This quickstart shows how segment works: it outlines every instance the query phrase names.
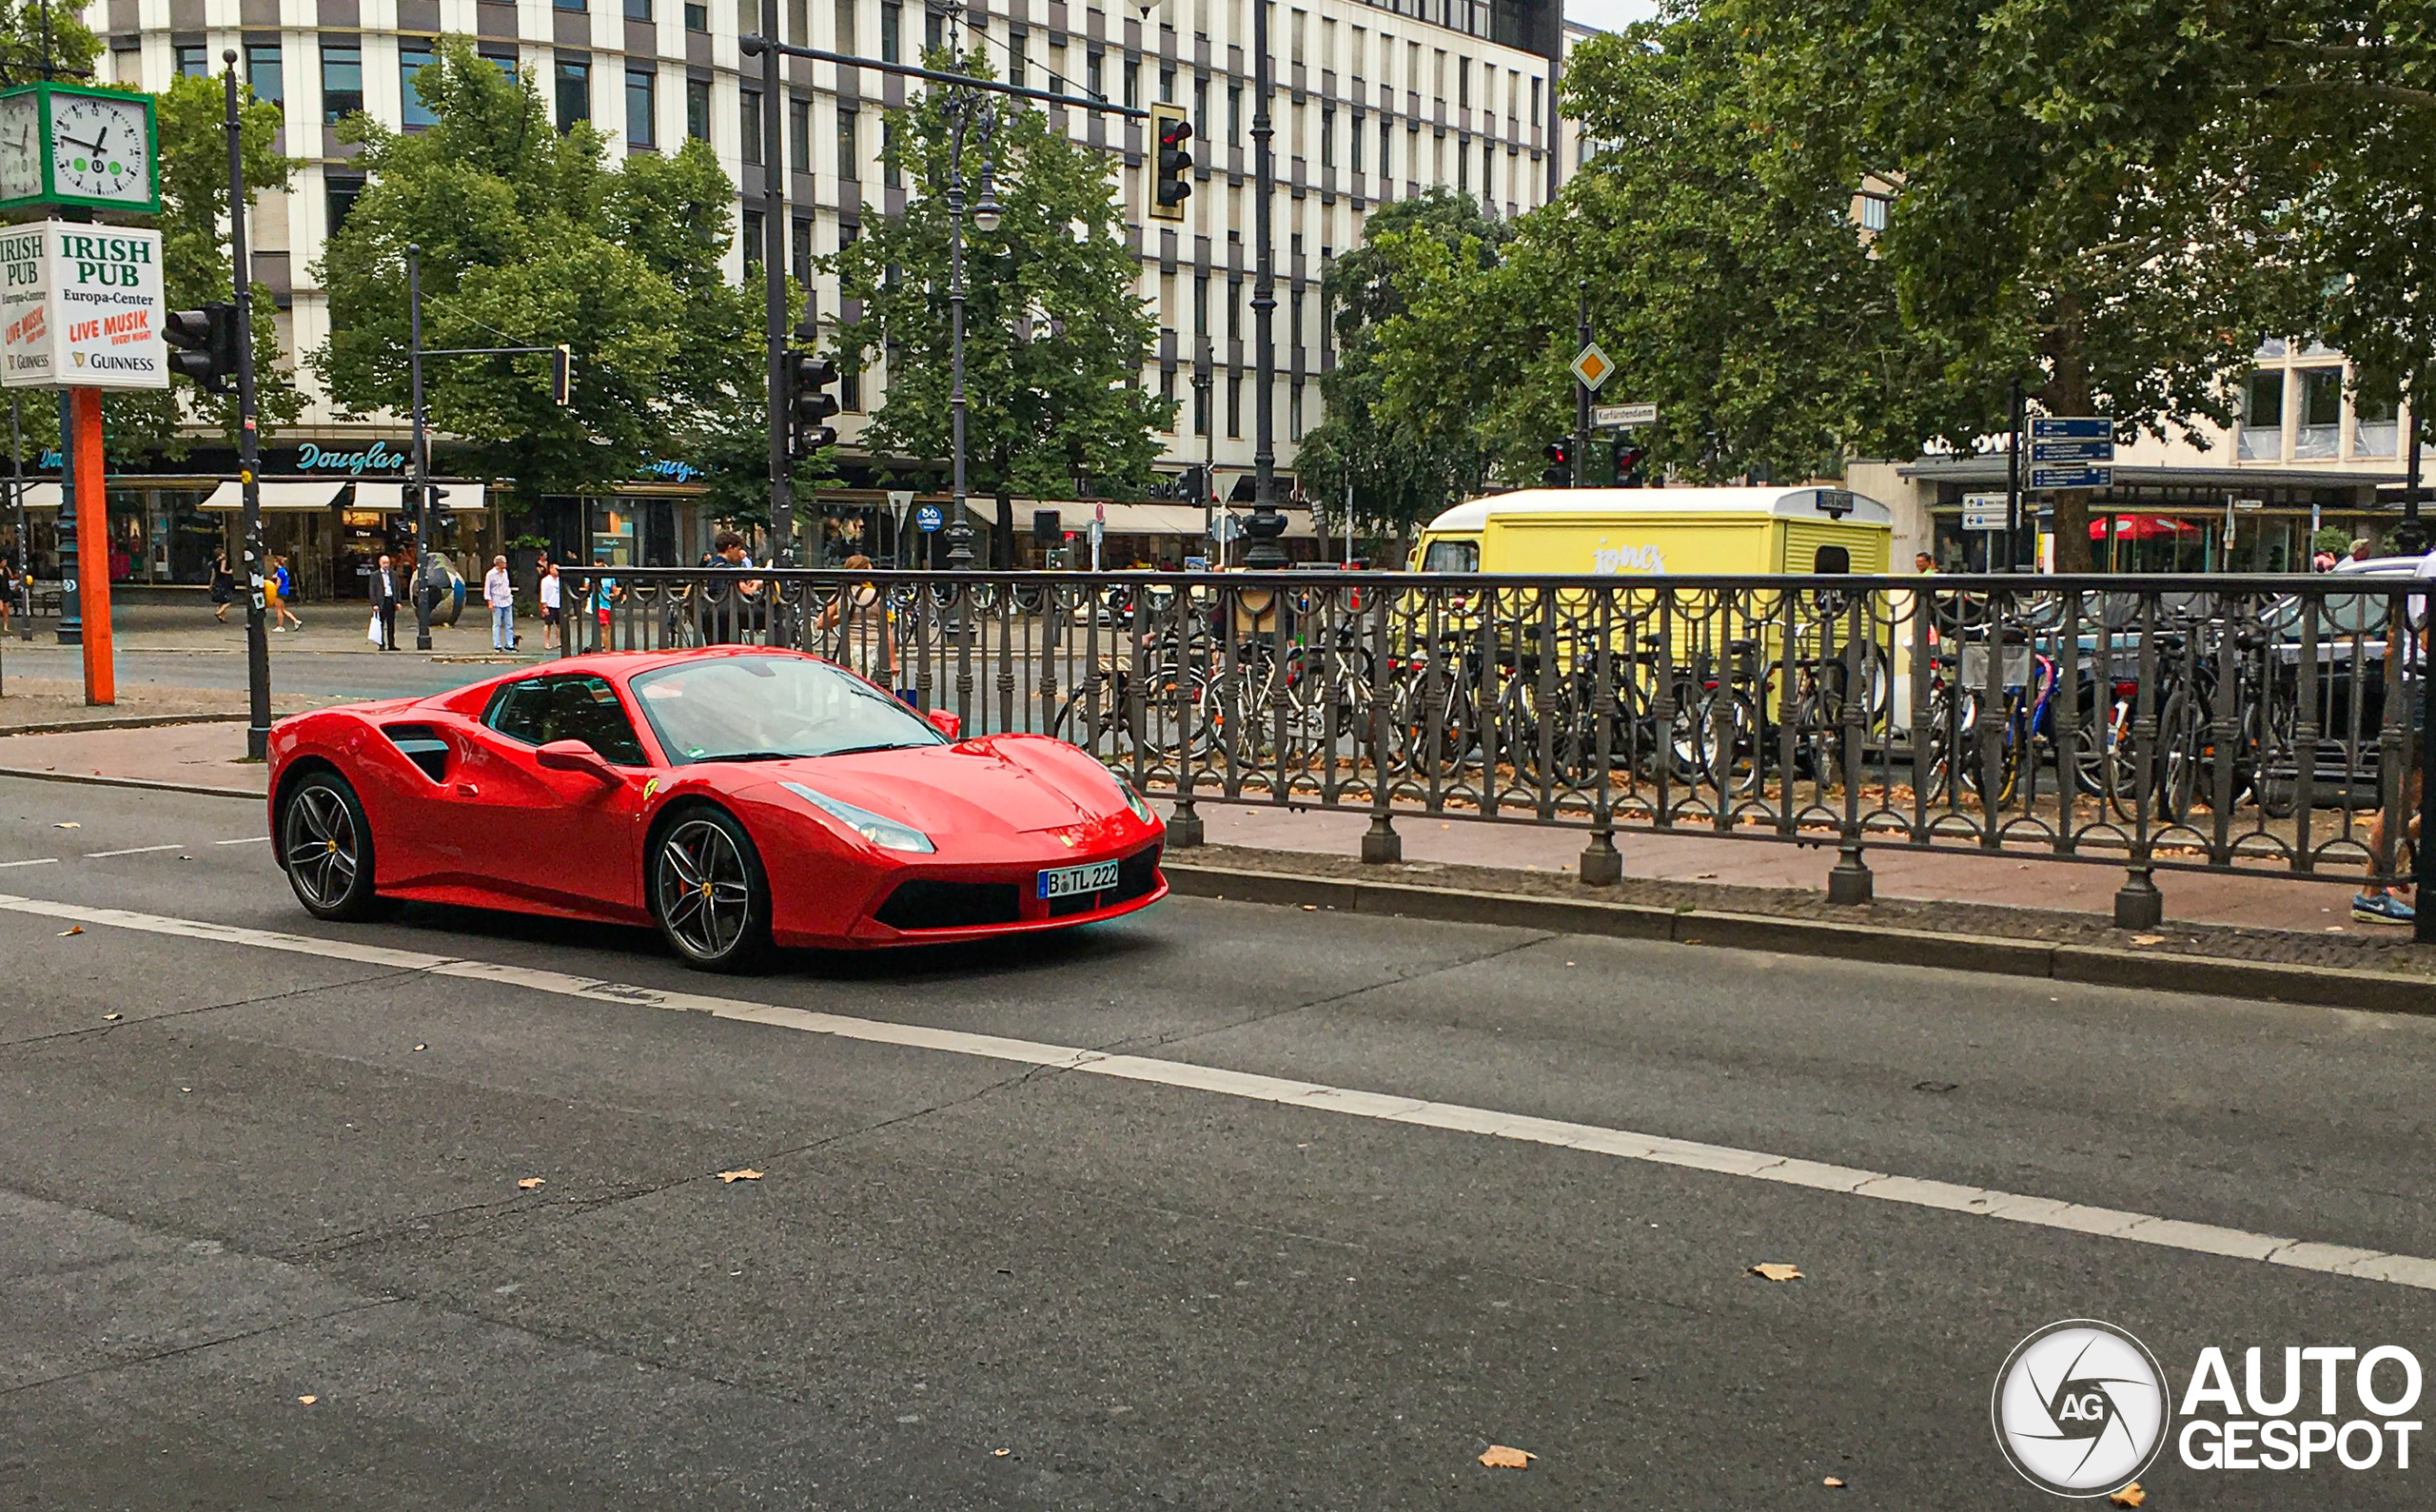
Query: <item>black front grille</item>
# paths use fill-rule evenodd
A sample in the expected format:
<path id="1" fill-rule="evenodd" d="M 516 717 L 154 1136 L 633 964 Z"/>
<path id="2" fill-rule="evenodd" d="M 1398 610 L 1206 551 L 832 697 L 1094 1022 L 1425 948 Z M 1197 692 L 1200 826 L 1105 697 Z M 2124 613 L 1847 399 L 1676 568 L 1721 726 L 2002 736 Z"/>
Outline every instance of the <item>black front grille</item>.
<path id="1" fill-rule="evenodd" d="M 917 878 L 906 881 L 894 891 L 875 915 L 878 922 L 905 932 L 967 928 L 1017 922 L 1020 913 L 1018 886 L 1012 883 L 973 883 Z"/>
<path id="2" fill-rule="evenodd" d="M 1099 892 L 1069 895 L 1050 900 L 1048 910 L 1051 917 L 1061 917 L 1098 911 L 1148 894 L 1155 889 L 1160 848 L 1154 845 L 1119 861 L 1116 885 Z"/>

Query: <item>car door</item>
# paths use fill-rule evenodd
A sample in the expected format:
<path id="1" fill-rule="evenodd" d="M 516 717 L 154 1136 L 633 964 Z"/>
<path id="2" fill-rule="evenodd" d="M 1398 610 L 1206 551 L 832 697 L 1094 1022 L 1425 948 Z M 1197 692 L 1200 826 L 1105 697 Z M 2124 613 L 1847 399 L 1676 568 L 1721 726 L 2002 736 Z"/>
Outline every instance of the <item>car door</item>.
<path id="1" fill-rule="evenodd" d="M 614 684 L 596 675 L 540 675 L 502 685 L 467 736 L 468 751 L 457 792 L 485 830 L 479 841 L 486 868 L 503 891 L 545 907 L 588 913 L 638 913 L 640 909 L 639 852 L 643 790 L 654 773 Z M 607 775 L 544 768 L 537 758 L 540 747 L 560 738 L 585 742 L 610 765 Z"/>

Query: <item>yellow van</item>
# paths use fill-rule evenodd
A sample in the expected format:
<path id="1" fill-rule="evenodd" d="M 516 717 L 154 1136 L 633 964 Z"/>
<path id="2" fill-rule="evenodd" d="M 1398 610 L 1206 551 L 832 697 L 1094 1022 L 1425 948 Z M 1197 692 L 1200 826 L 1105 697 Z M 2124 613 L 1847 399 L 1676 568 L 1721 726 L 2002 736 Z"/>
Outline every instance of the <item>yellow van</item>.
<path id="1" fill-rule="evenodd" d="M 1416 544 L 1413 563 L 1419 571 L 1572 577 L 1888 573 L 1893 521 L 1887 505 L 1848 490 L 1818 486 L 1746 487 L 1522 490 L 1475 499 L 1442 513 L 1425 527 Z"/>

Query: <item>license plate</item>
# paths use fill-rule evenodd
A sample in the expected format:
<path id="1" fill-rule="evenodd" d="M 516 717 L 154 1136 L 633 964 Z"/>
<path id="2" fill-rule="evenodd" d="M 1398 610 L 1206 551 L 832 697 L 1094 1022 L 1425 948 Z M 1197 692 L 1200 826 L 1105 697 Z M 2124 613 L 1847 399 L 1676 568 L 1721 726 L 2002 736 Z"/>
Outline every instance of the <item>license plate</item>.
<path id="1" fill-rule="evenodd" d="M 1049 899 L 1096 893 L 1117 886 L 1119 872 L 1118 862 L 1110 860 L 1081 866 L 1043 871 L 1038 874 L 1038 898 Z"/>

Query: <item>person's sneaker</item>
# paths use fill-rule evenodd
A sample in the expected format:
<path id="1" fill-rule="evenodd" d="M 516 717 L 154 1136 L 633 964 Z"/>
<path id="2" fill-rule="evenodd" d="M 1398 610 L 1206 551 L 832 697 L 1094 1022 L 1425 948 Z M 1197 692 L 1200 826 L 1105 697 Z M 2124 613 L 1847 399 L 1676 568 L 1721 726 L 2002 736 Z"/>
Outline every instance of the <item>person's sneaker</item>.
<path id="1" fill-rule="evenodd" d="M 2412 905 L 2389 894 L 2373 895 L 2360 893 L 2352 899 L 2351 917 L 2360 922 L 2398 926 L 2409 926 L 2415 924 L 2415 910 Z"/>

